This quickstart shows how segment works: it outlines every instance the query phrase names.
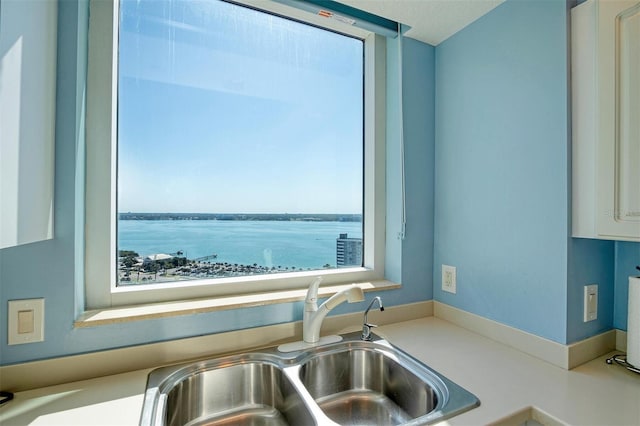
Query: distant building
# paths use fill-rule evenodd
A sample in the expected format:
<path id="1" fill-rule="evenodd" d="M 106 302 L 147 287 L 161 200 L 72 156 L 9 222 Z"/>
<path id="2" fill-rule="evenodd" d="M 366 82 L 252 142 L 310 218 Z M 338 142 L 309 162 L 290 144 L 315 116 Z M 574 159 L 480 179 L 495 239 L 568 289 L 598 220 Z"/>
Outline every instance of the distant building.
<path id="1" fill-rule="evenodd" d="M 361 238 L 349 238 L 347 232 L 339 236 L 336 243 L 336 262 L 338 267 L 362 266 L 362 256 L 363 250 Z"/>
<path id="2" fill-rule="evenodd" d="M 158 261 L 173 259 L 175 257 L 174 256 L 166 254 L 160 253 L 158 254 L 154 254 L 146 256 L 143 259 L 143 264 L 146 264 Z"/>

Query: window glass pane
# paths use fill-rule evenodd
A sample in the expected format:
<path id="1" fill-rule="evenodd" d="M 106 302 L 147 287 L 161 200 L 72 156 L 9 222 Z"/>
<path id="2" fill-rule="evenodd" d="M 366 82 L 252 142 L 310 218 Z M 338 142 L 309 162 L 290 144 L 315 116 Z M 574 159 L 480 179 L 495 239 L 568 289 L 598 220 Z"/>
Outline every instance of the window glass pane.
<path id="1" fill-rule="evenodd" d="M 331 268 L 362 265 L 363 179 L 363 41 L 233 4 L 215 0 L 197 1 L 126 0 L 120 2 L 118 70 L 118 219 L 119 285 Z"/>

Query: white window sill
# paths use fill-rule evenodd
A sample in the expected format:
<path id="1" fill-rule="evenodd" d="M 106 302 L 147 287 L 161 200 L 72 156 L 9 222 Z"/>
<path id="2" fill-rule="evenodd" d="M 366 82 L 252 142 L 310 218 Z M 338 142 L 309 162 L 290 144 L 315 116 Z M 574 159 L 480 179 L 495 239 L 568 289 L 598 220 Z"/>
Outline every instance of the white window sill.
<path id="1" fill-rule="evenodd" d="M 299 301 L 305 299 L 307 288 L 288 290 L 230 296 L 173 302 L 158 303 L 87 311 L 74 322 L 74 327 L 80 328 L 89 327 L 149 319 L 154 319 L 185 315 L 258 306 Z M 356 283 L 364 292 L 387 290 L 401 288 L 400 284 L 384 280 Z M 319 289 L 318 298 L 328 297 L 352 285 L 352 284 L 325 286 Z"/>

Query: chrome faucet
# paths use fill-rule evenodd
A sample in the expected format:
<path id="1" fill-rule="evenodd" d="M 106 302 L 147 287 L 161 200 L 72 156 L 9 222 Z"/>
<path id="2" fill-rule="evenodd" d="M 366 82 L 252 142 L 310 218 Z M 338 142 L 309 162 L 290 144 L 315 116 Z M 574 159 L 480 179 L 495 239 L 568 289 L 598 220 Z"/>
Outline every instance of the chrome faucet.
<path id="1" fill-rule="evenodd" d="M 317 277 L 309 287 L 305 301 L 303 317 L 303 339 L 305 343 L 311 344 L 318 343 L 320 339 L 319 335 L 322 321 L 331 310 L 343 302 L 347 301 L 349 303 L 364 301 L 364 296 L 361 288 L 355 285 L 339 292 L 334 295 L 318 307 L 317 304 L 317 295 L 319 285 L 323 277 Z"/>
<path id="2" fill-rule="evenodd" d="M 367 341 L 371 341 L 371 329 L 378 326 L 373 324 L 368 323 L 368 319 L 367 318 L 369 310 L 372 308 L 373 304 L 377 301 L 379 306 L 379 311 L 384 311 L 384 307 L 381 299 L 379 296 L 375 296 L 365 311 L 364 316 L 363 330 L 362 333 L 361 340 Z"/>

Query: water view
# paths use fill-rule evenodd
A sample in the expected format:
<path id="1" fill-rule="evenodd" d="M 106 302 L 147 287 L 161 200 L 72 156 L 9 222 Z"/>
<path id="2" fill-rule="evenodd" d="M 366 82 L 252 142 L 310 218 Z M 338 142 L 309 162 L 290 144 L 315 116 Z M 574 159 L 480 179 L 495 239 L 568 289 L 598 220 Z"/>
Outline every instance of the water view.
<path id="1" fill-rule="evenodd" d="M 313 270 L 337 267 L 337 239 L 347 234 L 345 241 L 349 247 L 358 244 L 361 258 L 362 242 L 362 222 L 341 221 L 282 220 L 118 220 L 119 284 L 130 284 L 258 274 L 304 270 Z"/>

